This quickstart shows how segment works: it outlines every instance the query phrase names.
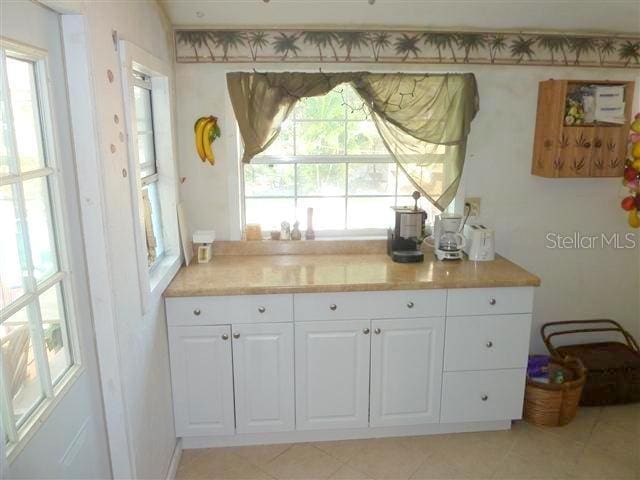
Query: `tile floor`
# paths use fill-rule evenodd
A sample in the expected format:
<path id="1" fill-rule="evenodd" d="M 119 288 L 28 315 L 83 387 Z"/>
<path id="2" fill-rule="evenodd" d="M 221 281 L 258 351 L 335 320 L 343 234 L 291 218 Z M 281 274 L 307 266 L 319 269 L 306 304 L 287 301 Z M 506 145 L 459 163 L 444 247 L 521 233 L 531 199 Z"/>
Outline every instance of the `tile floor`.
<path id="1" fill-rule="evenodd" d="M 511 431 L 453 434 L 379 439 L 185 450 L 177 474 L 178 479 L 396 479 L 629 479 L 640 480 L 640 404 L 625 406 L 580 409 L 577 418 L 568 426 L 557 428 L 538 428 L 521 421 L 515 422 Z"/>

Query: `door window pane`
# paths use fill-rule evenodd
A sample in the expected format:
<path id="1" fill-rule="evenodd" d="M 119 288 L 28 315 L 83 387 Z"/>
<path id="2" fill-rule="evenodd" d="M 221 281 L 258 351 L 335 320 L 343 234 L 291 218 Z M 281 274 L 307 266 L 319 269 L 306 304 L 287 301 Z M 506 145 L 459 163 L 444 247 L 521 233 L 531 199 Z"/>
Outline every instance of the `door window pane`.
<path id="1" fill-rule="evenodd" d="M 153 182 L 142 189 L 142 203 L 144 223 L 148 260 L 148 265 L 151 266 L 164 252 L 164 246 L 161 217 L 160 202 L 157 182 Z"/>
<path id="2" fill-rule="evenodd" d="M 340 164 L 299 164 L 297 167 L 298 195 L 321 195 L 325 196 L 345 194 L 345 183 L 346 165 L 342 163 Z"/>
<path id="3" fill-rule="evenodd" d="M 135 111 L 136 115 L 136 124 L 138 133 L 152 132 L 153 130 L 152 110 L 151 99 L 151 91 L 145 88 L 134 86 Z"/>
<path id="4" fill-rule="evenodd" d="M 8 377 L 7 381 L 8 395 L 12 400 L 14 416 L 17 426 L 21 425 L 31 411 L 43 398 L 43 393 L 36 364 L 29 323 L 28 313 L 29 307 L 25 307 L 19 311 L 0 325 L 0 341 L 2 352 L 3 366 Z"/>
<path id="5" fill-rule="evenodd" d="M 55 384 L 60 377 L 65 373 L 72 364 L 72 360 L 67 327 L 64 308 L 61 285 L 57 284 L 40 295 L 39 300 L 45 346 L 45 351 L 49 366 L 52 381 Z"/>
<path id="6" fill-rule="evenodd" d="M 15 198 L 13 189 L 9 184 L 0 188 L 0 243 L 0 296 L 0 309 L 7 306 L 25 293 L 25 278 L 27 274 L 26 264 L 22 247 L 22 234 L 20 230 L 20 224 L 17 219 Z"/>
<path id="7" fill-rule="evenodd" d="M 17 148 L 17 152 L 20 163 L 20 168 L 22 172 L 38 169 L 45 166 L 42 144 L 42 133 L 39 114 L 39 110 L 35 80 L 35 71 L 33 62 L 7 57 L 6 61 L 8 82 Z"/>
<path id="8" fill-rule="evenodd" d="M 25 181 L 23 187 L 31 251 L 34 270 L 34 276 L 37 281 L 47 278 L 58 270 L 58 264 L 56 256 L 55 241 L 52 220 L 48 187 L 46 178 L 41 177 Z"/>
<path id="9" fill-rule="evenodd" d="M 10 122 L 8 106 L 8 103 L 5 99 L 5 94 L 0 97 L 0 177 L 18 173 L 13 154 L 10 150 L 11 141 Z M 4 74 L 2 66 L 0 64 L 0 74 L 2 79 Z"/>

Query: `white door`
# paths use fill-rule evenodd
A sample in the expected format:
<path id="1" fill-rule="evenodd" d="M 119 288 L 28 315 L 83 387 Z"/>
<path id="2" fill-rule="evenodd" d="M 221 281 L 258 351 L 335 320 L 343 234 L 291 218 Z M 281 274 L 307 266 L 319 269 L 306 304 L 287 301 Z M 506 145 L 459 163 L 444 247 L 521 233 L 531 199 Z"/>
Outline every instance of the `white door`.
<path id="1" fill-rule="evenodd" d="M 444 340 L 444 318 L 430 318 L 387 320 L 372 320 L 371 357 L 371 405 L 370 422 L 371 426 L 412 425 L 439 422 Z"/>
<path id="2" fill-rule="evenodd" d="M 76 184 L 76 166 L 72 148 L 68 101 L 59 16 L 36 2 L 3 2 L 0 29 L 2 40 L 0 59 L 2 126 L 0 133 L 0 336 L 3 373 L 0 380 L 0 407 L 3 416 L 0 452 L 3 478 L 109 478 L 111 474 L 95 346 Z"/>
<path id="3" fill-rule="evenodd" d="M 296 394 L 296 428 L 302 430 L 359 427 L 366 427 L 368 423 L 369 391 L 370 320 L 354 320 L 352 321 L 328 321 L 295 323 Z"/>
<path id="4" fill-rule="evenodd" d="M 233 343 L 233 361 L 235 396 L 236 427 L 238 433 L 252 433 L 290 431 L 295 427 L 294 388 L 293 323 L 268 323 L 266 324 L 250 324 L 232 325 Z"/>
<path id="5" fill-rule="evenodd" d="M 169 327 L 169 341 L 176 435 L 181 436 L 234 434 L 234 408 L 231 339 L 231 328 L 226 326 L 215 326 Z"/>

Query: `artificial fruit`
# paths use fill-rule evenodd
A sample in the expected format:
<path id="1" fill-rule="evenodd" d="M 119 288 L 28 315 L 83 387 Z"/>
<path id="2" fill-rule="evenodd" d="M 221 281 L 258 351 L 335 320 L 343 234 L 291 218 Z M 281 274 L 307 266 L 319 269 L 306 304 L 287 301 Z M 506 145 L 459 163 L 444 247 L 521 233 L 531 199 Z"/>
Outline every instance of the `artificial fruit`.
<path id="1" fill-rule="evenodd" d="M 638 210 L 634 207 L 629 213 L 628 221 L 630 226 L 635 229 L 640 228 L 640 218 L 638 215 Z"/>
<path id="2" fill-rule="evenodd" d="M 630 196 L 628 196 L 623 199 L 621 203 L 622 208 L 626 211 L 630 211 L 636 208 L 636 202 L 634 197 Z"/>

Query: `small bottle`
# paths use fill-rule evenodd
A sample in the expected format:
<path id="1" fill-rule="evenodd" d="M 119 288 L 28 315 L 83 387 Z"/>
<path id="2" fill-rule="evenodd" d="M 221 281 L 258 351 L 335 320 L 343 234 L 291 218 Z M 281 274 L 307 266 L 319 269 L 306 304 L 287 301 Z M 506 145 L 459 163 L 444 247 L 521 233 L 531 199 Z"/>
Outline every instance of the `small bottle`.
<path id="1" fill-rule="evenodd" d="M 288 222 L 284 221 L 281 224 L 281 232 L 280 239 L 283 240 L 290 240 L 290 225 Z"/>
<path id="2" fill-rule="evenodd" d="M 299 228 L 299 223 L 300 222 L 296 221 L 293 226 L 293 230 L 291 232 L 291 240 L 301 240 L 302 236 L 301 232 Z"/>

